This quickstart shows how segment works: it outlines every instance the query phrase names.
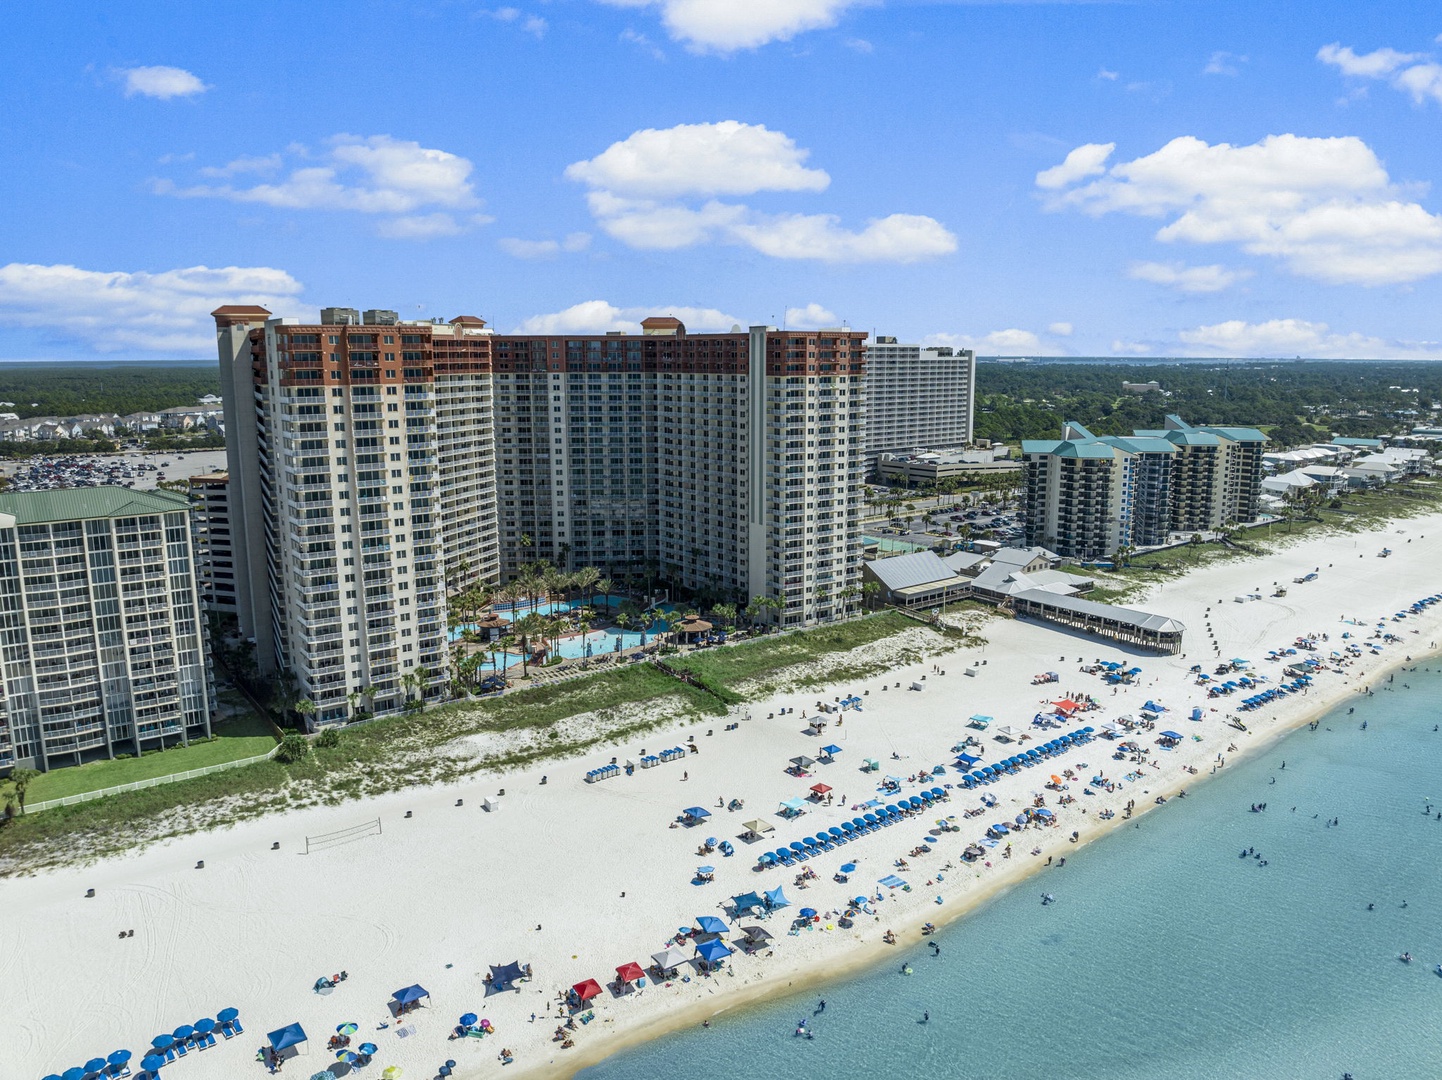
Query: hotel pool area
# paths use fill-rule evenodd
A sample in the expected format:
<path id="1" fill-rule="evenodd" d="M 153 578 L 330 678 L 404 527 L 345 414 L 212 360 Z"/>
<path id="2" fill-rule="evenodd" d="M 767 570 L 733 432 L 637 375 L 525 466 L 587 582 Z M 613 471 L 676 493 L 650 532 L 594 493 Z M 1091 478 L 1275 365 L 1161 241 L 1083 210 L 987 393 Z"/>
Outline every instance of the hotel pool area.
<path id="1" fill-rule="evenodd" d="M 594 630 L 583 636 L 576 632 L 559 639 L 555 653 L 566 659 L 575 659 L 617 652 L 650 643 L 669 628 L 665 619 L 659 619 L 644 631 L 614 628 Z M 531 604 L 497 605 L 493 610 L 510 621 L 531 614 L 548 615 L 568 612 L 579 606 L 605 609 L 608 601 L 611 609 L 618 607 L 626 598 L 614 596 L 608 598 L 598 595 L 586 602 L 548 601 Z M 496 666 L 502 669 L 520 662 L 520 651 L 513 650 L 497 654 Z M 450 630 L 449 638 L 453 643 L 466 631 L 474 628 L 474 624 L 460 624 Z M 676 610 L 675 604 L 662 604 L 652 610 L 669 615 Z"/>

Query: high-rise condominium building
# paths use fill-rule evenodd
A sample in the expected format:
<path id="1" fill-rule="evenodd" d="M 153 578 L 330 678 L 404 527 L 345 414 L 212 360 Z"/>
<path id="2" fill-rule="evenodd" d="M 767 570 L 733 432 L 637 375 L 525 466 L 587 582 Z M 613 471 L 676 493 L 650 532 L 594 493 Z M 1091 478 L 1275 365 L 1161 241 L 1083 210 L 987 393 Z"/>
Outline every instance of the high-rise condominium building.
<path id="1" fill-rule="evenodd" d="M 867 348 L 865 395 L 867 406 L 866 454 L 868 471 L 875 471 L 880 454 L 914 449 L 962 446 L 972 441 L 974 416 L 975 352 L 942 347 L 928 348 L 913 344 L 898 344 L 896 337 L 878 336 Z"/>
<path id="2" fill-rule="evenodd" d="M 494 334 L 476 317 L 421 323 L 303 325 L 256 308 L 224 307 L 215 312 L 224 385 L 233 514 L 246 525 L 235 534 L 241 628 L 256 637 L 258 662 L 294 672 L 320 723 L 342 720 L 362 689 L 377 709 L 401 704 L 404 674 L 425 667 L 439 684 L 446 666 L 446 588 L 513 579 L 535 560 L 614 573 L 653 570 L 677 587 L 745 601 L 759 595 L 775 599 L 782 625 L 801 625 L 854 606 L 860 567 L 860 495 L 864 422 L 864 335 L 846 330 L 783 332 L 767 327 L 693 336 L 676 318 L 647 318 L 640 333 L 564 337 Z"/>
<path id="3" fill-rule="evenodd" d="M 1080 424 L 1067 423 L 1061 441 L 1027 440 L 1021 444 L 1026 472 L 1025 515 L 1026 543 L 1050 548 L 1063 556 L 1089 558 L 1114 554 L 1119 548 L 1163 545 L 1174 534 L 1214 530 L 1228 523 L 1256 520 L 1262 473 L 1262 450 L 1267 438 L 1257 429 L 1238 427 L 1193 427 L 1175 416 L 1167 416 L 1165 429 L 1138 431 L 1131 436 L 1095 436 Z"/>
<path id="4" fill-rule="evenodd" d="M 202 607 L 224 614 L 235 614 L 237 610 L 236 589 L 236 572 L 230 515 L 228 473 L 218 472 L 189 477 L 189 488 L 193 512 L 192 523 L 194 537 L 196 568 Z"/>
<path id="5" fill-rule="evenodd" d="M 211 685 L 192 554 L 189 503 L 182 495 L 101 487 L 0 495 L 0 769 L 22 766 L 42 769 L 185 743 L 210 735 Z"/>

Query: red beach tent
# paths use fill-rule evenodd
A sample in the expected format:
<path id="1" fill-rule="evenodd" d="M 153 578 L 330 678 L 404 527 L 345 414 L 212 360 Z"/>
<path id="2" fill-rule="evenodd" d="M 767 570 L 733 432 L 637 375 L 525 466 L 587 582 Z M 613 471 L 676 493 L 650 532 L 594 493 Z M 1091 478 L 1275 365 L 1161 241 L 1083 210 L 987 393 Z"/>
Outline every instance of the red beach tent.
<path id="1" fill-rule="evenodd" d="M 624 983 L 633 982 L 644 977 L 645 973 L 638 963 L 633 961 L 620 966 L 616 968 L 618 980 Z"/>
<path id="2" fill-rule="evenodd" d="M 573 985 L 572 990 L 580 1002 L 585 1002 L 602 994 L 602 987 L 593 979 L 588 979 Z"/>

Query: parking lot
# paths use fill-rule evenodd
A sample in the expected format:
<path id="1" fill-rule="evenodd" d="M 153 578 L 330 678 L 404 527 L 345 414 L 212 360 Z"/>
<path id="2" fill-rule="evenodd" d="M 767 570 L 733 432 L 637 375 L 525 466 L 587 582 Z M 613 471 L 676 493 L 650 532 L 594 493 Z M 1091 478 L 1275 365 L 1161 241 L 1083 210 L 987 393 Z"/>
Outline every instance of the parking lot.
<path id="1" fill-rule="evenodd" d="M 139 451 L 102 455 L 48 455 L 2 462 L 0 472 L 10 479 L 9 490 L 22 492 L 111 485 L 146 490 L 154 489 L 161 480 L 175 480 L 226 469 L 225 449 L 181 452 L 169 451 Z"/>

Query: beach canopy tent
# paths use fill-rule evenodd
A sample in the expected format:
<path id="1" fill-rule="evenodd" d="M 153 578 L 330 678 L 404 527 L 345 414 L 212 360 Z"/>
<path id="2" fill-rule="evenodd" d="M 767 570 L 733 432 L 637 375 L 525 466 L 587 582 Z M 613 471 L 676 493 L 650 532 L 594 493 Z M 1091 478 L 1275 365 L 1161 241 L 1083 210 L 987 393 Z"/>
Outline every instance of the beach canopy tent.
<path id="1" fill-rule="evenodd" d="M 684 810 L 683 815 L 688 818 L 697 819 L 702 819 L 710 816 L 709 811 L 700 807 L 692 807 Z"/>
<path id="2" fill-rule="evenodd" d="M 842 748 L 835 745 L 829 745 L 821 748 L 821 753 L 828 757 L 834 757 L 842 752 Z"/>
<path id="3" fill-rule="evenodd" d="M 688 961 L 687 955 L 677 947 L 672 946 L 660 952 L 652 954 L 652 958 L 657 967 L 663 970 L 671 970 L 679 967 Z"/>
<path id="4" fill-rule="evenodd" d="M 622 965 L 616 968 L 618 981 L 625 983 L 634 982 L 645 977 L 645 973 L 639 964 L 633 961 Z"/>
<path id="5" fill-rule="evenodd" d="M 278 1051 L 293 1047 L 308 1041 L 308 1037 L 299 1023 L 293 1023 L 271 1032 L 267 1035 L 268 1042 L 272 1049 Z"/>
<path id="6" fill-rule="evenodd" d="M 702 916 L 697 918 L 697 925 L 701 932 L 707 934 L 722 934 L 729 933 L 730 927 L 722 920 L 713 916 Z"/>
<path id="7" fill-rule="evenodd" d="M 793 811 L 802 811 L 805 807 L 805 801 L 800 798 L 793 798 L 782 801 L 779 805 L 782 810 Z"/>
<path id="8" fill-rule="evenodd" d="M 814 760 L 804 755 L 790 759 L 792 765 L 799 769 L 806 769 L 816 764 Z"/>
<path id="9" fill-rule="evenodd" d="M 715 964 L 734 952 L 725 943 L 718 939 L 714 939 L 696 946 L 696 954 L 708 964 Z"/>
<path id="10" fill-rule="evenodd" d="M 743 927 L 742 930 L 746 937 L 753 942 L 763 942 L 772 938 L 772 936 L 764 927 L 754 925 L 753 926 Z"/>
<path id="11" fill-rule="evenodd" d="M 766 890 L 764 894 L 764 898 L 766 905 L 770 908 L 777 908 L 789 906 L 791 902 L 785 897 L 782 886 L 779 886 L 773 889 Z"/>
<path id="12" fill-rule="evenodd" d="M 1170 731 L 1164 731 L 1160 733 L 1162 737 L 1173 740 L 1180 741 L 1185 737 L 1180 734 Z"/>
<path id="13" fill-rule="evenodd" d="M 405 1005 L 412 1004 L 430 996 L 426 990 L 417 983 L 394 992 L 393 999 L 400 1004 Z"/>
<path id="14" fill-rule="evenodd" d="M 809 789 L 818 796 L 823 796 L 832 790 L 831 786 L 824 783 L 817 783 Z"/>
<path id="15" fill-rule="evenodd" d="M 492 987 L 498 990 L 510 989 L 525 976 L 525 968 L 520 962 L 513 962 L 502 966 L 491 965 L 489 969 L 492 979 L 491 983 Z"/>
<path id="16" fill-rule="evenodd" d="M 732 898 L 732 904 L 737 913 L 765 906 L 764 900 L 756 892 L 743 893 Z"/>
<path id="17" fill-rule="evenodd" d="M 1142 708 L 1146 710 L 1159 713 L 1165 711 L 1166 711 L 1165 707 L 1158 704 L 1149 698 Z"/>
<path id="18" fill-rule="evenodd" d="M 571 991 L 578 1001 L 583 1003 L 601 995 L 603 988 L 593 979 L 586 979 L 572 986 Z"/>
<path id="19" fill-rule="evenodd" d="M 766 833 L 775 832 L 775 827 L 770 822 L 764 819 L 757 819 L 744 823 L 744 828 L 749 832 L 758 836 Z"/>
<path id="20" fill-rule="evenodd" d="M 1019 737 L 1020 733 L 1015 727 L 1009 725 L 1001 728 L 996 732 L 997 736 L 1010 740 L 1015 740 Z"/>

